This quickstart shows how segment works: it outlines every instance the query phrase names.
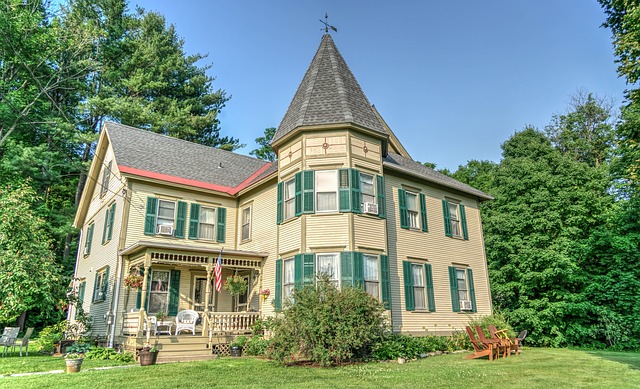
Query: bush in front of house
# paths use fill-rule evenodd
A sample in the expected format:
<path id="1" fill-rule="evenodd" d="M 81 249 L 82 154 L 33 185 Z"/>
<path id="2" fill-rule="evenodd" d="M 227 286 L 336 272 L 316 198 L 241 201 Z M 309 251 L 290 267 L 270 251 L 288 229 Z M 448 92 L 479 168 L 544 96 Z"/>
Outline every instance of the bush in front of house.
<path id="1" fill-rule="evenodd" d="M 445 352 L 450 352 L 469 348 L 469 342 L 464 333 L 457 332 L 449 336 L 439 336 L 431 335 L 420 337 L 416 337 L 395 333 L 387 334 L 379 343 L 374 346 L 372 354 L 373 359 L 382 360 L 393 360 L 399 358 L 413 359 L 425 354 L 438 351 Z"/>
<path id="2" fill-rule="evenodd" d="M 85 359 L 92 360 L 113 360 L 118 361 L 124 363 L 131 363 L 135 361 L 134 355 L 126 352 L 119 353 L 114 350 L 110 348 L 96 347 L 92 347 L 85 355 Z"/>
<path id="3" fill-rule="evenodd" d="M 273 327 L 274 336 L 271 340 L 268 350 L 268 357 L 286 364 L 295 362 L 300 359 L 306 359 L 325 367 L 347 361 L 370 356 L 373 346 L 379 342 L 385 330 L 384 307 L 381 303 L 363 290 L 354 288 L 344 288 L 339 291 L 327 277 L 320 277 L 315 285 L 294 290 L 292 304 L 288 304 L 274 322 Z"/>
<path id="4" fill-rule="evenodd" d="M 245 345 L 244 349 L 244 353 L 247 355 L 256 356 L 260 356 L 265 355 L 270 342 L 270 340 L 266 339 L 262 336 L 252 336 Z"/>
<path id="5" fill-rule="evenodd" d="M 499 330 L 507 330 L 507 334 L 509 338 L 513 338 L 516 336 L 515 332 L 512 327 L 507 321 L 505 316 L 501 312 L 497 312 L 491 315 L 485 316 L 478 319 L 471 321 L 469 325 L 475 333 L 475 326 L 480 326 L 482 329 L 486 337 L 490 338 L 490 333 L 488 329 L 488 325 L 492 324 Z"/>

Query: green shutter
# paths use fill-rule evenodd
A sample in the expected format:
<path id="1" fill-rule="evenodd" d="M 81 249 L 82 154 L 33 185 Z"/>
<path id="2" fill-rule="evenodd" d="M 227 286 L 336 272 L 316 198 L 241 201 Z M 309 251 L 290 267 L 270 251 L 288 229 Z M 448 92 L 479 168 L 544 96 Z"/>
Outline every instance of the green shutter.
<path id="1" fill-rule="evenodd" d="M 283 268 L 282 270 L 283 263 L 282 259 L 275 260 L 275 285 L 274 306 L 276 310 L 280 310 L 282 307 L 282 274 Z"/>
<path id="2" fill-rule="evenodd" d="M 431 264 L 426 263 L 424 266 L 425 270 L 426 285 L 428 304 L 428 310 L 432 312 L 436 311 L 434 291 L 433 281 L 432 268 Z"/>
<path id="3" fill-rule="evenodd" d="M 385 196 L 384 177 L 376 174 L 376 190 L 378 205 L 378 216 L 381 218 L 386 218 L 386 207 Z"/>
<path id="4" fill-rule="evenodd" d="M 295 196 L 294 200 L 295 212 L 295 216 L 300 216 L 302 213 L 302 171 L 295 174 L 294 180 Z"/>
<path id="5" fill-rule="evenodd" d="M 283 215 L 283 191 L 284 183 L 280 181 L 277 185 L 277 212 L 276 221 L 278 225 L 282 223 Z"/>
<path id="6" fill-rule="evenodd" d="M 360 289 L 365 290 L 364 267 L 364 258 L 363 253 L 359 252 L 353 252 L 353 263 L 354 269 L 353 273 L 354 287 Z"/>
<path id="7" fill-rule="evenodd" d="M 112 238 L 112 234 L 115 216 L 116 207 L 116 203 L 115 203 L 110 207 L 109 218 L 109 225 L 107 237 L 107 241 L 110 241 Z"/>
<path id="8" fill-rule="evenodd" d="M 380 255 L 381 283 L 382 302 L 384 303 L 385 309 L 391 309 L 391 297 L 390 276 L 389 259 L 387 255 Z"/>
<path id="9" fill-rule="evenodd" d="M 350 175 L 351 169 L 338 169 L 339 203 L 339 212 L 351 212 L 350 189 Z"/>
<path id="10" fill-rule="evenodd" d="M 463 235 L 464 240 L 468 240 L 469 239 L 466 218 L 465 206 L 461 204 L 459 206 L 461 222 Z"/>
<path id="11" fill-rule="evenodd" d="M 361 213 L 361 203 L 360 180 L 360 172 L 355 169 L 351 169 L 351 200 L 352 212 L 357 213 Z"/>
<path id="12" fill-rule="evenodd" d="M 106 210 L 105 217 L 103 225 L 102 244 L 104 245 L 107 241 L 107 233 L 109 216 L 110 212 L 110 208 L 107 208 Z"/>
<path id="13" fill-rule="evenodd" d="M 101 286 L 97 284 L 98 280 L 98 272 L 95 273 L 94 282 L 94 286 L 92 298 L 92 302 L 95 302 L 96 300 L 97 291 L 98 291 L 100 287 Z"/>
<path id="14" fill-rule="evenodd" d="M 353 287 L 353 252 L 341 252 L 340 256 L 341 258 L 340 264 L 341 276 L 341 287 Z"/>
<path id="15" fill-rule="evenodd" d="M 91 248 L 94 230 L 95 224 L 93 223 L 88 227 L 87 231 L 87 235 L 85 243 L 85 247 L 86 255 L 89 255 L 91 251 Z"/>
<path id="16" fill-rule="evenodd" d="M 186 202 L 178 201 L 177 206 L 176 227 L 173 235 L 177 238 L 185 238 L 186 218 L 186 214 L 187 206 Z"/>
<path id="17" fill-rule="evenodd" d="M 81 308 L 82 306 L 85 294 L 86 285 L 86 281 L 82 281 L 79 286 L 78 291 L 78 304 L 79 304 Z"/>
<path id="18" fill-rule="evenodd" d="M 224 243 L 226 236 L 226 208 L 220 207 L 217 210 L 217 224 L 216 228 L 217 234 L 216 241 L 220 243 Z"/>
<path id="19" fill-rule="evenodd" d="M 189 234 L 188 239 L 198 239 L 199 227 L 199 217 L 200 205 L 198 204 L 192 203 L 190 207 L 189 228 Z"/>
<path id="20" fill-rule="evenodd" d="M 153 197 L 147 197 L 146 212 L 144 233 L 146 235 L 155 235 L 157 206 L 158 199 Z"/>
<path id="21" fill-rule="evenodd" d="M 169 302 L 167 316 L 173 316 L 177 315 L 178 311 L 179 303 L 179 297 L 180 277 L 181 273 L 180 270 L 171 270 L 170 278 L 169 295 Z"/>
<path id="22" fill-rule="evenodd" d="M 452 305 L 452 312 L 460 312 L 460 304 L 459 293 L 457 283 L 456 268 L 450 265 L 449 270 L 450 286 Z"/>
<path id="23" fill-rule="evenodd" d="M 469 295 L 472 305 L 472 311 L 475 312 L 477 311 L 476 302 L 475 292 L 472 269 L 468 268 L 467 271 L 468 286 L 469 290 Z"/>
<path id="24" fill-rule="evenodd" d="M 103 296 L 102 300 L 105 301 L 107 298 L 107 294 L 109 281 L 109 277 L 110 267 L 108 266 L 106 266 L 105 273 L 102 286 L 101 287 L 101 291 L 102 289 Z"/>
<path id="25" fill-rule="evenodd" d="M 449 203 L 447 200 L 442 200 L 442 204 L 444 221 L 444 225 L 445 235 L 451 238 L 452 234 L 451 220 L 450 216 Z"/>
<path id="26" fill-rule="evenodd" d="M 423 232 L 428 232 L 427 216 L 426 203 L 426 196 L 422 193 L 419 194 L 420 208 L 421 224 L 421 228 Z"/>
<path id="27" fill-rule="evenodd" d="M 412 266 L 411 262 L 407 261 L 403 261 L 403 272 L 404 286 L 405 302 L 405 306 L 407 311 L 415 311 L 415 304 L 413 286 L 412 270 L 411 266 Z"/>
<path id="28" fill-rule="evenodd" d="M 314 213 L 314 170 L 307 170 L 303 172 L 303 204 L 302 213 Z"/>
<path id="29" fill-rule="evenodd" d="M 406 192 L 404 189 L 398 188 L 398 200 L 399 208 L 400 224 L 401 228 L 405 229 L 409 229 L 408 211 L 406 201 Z"/>
<path id="30" fill-rule="evenodd" d="M 296 254 L 294 257 L 294 285 L 295 289 L 301 289 L 303 284 L 303 258 L 302 254 Z"/>
<path id="31" fill-rule="evenodd" d="M 141 306 L 142 287 L 141 287 L 139 288 L 138 289 L 136 299 L 136 309 L 139 310 Z M 144 277 L 145 275 L 145 271 L 143 267 L 141 270 L 140 268 L 140 275 Z"/>
<path id="32" fill-rule="evenodd" d="M 315 280 L 315 255 L 310 253 L 306 253 L 308 254 L 303 254 L 303 285 L 313 285 Z"/>

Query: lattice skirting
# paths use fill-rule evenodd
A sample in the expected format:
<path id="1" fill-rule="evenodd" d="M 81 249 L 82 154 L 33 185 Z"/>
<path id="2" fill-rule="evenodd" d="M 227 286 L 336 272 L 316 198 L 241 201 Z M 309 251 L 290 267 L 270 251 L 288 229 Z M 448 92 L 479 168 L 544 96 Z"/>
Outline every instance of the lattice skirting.
<path id="1" fill-rule="evenodd" d="M 230 345 L 228 344 L 216 344 L 212 345 L 212 353 L 217 355 L 220 356 L 230 356 Z M 243 354 L 246 348 L 247 347 L 243 347 Z"/>

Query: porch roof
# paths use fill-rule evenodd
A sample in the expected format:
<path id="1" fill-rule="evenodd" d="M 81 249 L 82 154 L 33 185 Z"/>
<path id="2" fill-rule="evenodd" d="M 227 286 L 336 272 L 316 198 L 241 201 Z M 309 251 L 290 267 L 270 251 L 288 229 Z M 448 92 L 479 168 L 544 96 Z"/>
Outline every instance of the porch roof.
<path id="1" fill-rule="evenodd" d="M 122 250 L 118 253 L 123 256 L 132 254 L 147 249 L 153 249 L 172 250 L 184 252 L 193 252 L 216 255 L 220 252 L 220 248 L 191 245 L 187 245 L 170 242 L 144 241 L 139 241 Z M 269 256 L 269 253 L 265 252 L 261 252 L 238 250 L 223 249 L 223 255 L 226 256 L 256 258 L 265 258 Z"/>

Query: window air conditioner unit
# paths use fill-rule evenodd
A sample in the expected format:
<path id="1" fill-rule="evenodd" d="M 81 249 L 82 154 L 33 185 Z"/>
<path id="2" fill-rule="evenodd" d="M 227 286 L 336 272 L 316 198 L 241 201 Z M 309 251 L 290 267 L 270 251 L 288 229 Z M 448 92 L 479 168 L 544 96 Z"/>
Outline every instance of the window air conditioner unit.
<path id="1" fill-rule="evenodd" d="M 83 251 L 83 255 L 86 256 L 90 254 L 89 252 L 89 248 L 88 247 L 84 247 Z"/>
<path id="2" fill-rule="evenodd" d="M 165 235 L 172 236 L 173 234 L 173 226 L 171 225 L 158 225 L 157 230 L 157 234 L 161 235 Z"/>
<path id="3" fill-rule="evenodd" d="M 364 213 L 378 215 L 378 204 L 375 203 L 365 202 L 363 205 L 364 210 L 363 208 Z"/>
<path id="4" fill-rule="evenodd" d="M 470 311 L 472 310 L 472 306 L 471 301 L 464 300 L 460 300 L 460 304 L 461 310 Z"/>

